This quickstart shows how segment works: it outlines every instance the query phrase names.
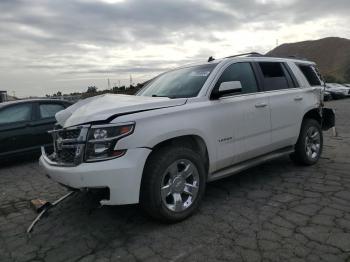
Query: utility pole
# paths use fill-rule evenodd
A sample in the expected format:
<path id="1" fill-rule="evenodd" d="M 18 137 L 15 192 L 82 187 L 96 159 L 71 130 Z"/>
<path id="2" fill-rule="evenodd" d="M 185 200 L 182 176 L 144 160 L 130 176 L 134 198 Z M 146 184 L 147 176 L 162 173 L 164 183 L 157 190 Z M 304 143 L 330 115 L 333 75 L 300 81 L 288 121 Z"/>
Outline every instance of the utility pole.
<path id="1" fill-rule="evenodd" d="M 129 87 L 133 86 L 132 85 L 132 75 L 130 75 L 130 86 Z"/>
<path id="2" fill-rule="evenodd" d="M 108 77 L 108 82 L 107 80 L 108 85 L 108 89 L 110 89 L 110 79 Z"/>

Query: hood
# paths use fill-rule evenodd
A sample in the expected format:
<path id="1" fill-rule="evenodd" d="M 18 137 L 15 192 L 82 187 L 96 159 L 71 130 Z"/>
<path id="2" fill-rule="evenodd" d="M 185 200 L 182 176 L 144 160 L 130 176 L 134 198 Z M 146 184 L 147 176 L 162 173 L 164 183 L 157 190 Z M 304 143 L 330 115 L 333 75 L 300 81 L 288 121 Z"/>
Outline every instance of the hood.
<path id="1" fill-rule="evenodd" d="M 162 108 L 182 105 L 186 103 L 187 99 L 185 98 L 175 99 L 171 99 L 164 97 L 151 97 L 127 95 L 106 94 L 89 98 L 82 100 L 64 110 L 57 113 L 55 117 L 59 125 L 63 127 L 68 127 L 85 123 L 97 121 L 104 121 L 111 117 L 123 114 Z"/>

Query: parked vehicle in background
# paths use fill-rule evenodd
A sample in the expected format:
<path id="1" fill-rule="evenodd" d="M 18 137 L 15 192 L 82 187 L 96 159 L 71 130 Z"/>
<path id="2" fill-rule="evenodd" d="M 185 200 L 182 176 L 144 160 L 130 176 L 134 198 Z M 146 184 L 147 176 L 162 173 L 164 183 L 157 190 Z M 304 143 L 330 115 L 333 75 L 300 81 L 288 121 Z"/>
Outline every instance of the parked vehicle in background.
<path id="1" fill-rule="evenodd" d="M 350 88 L 340 84 L 336 83 L 326 83 L 326 91 L 330 93 L 332 97 L 332 99 L 337 99 L 344 98 L 348 96 L 350 96 Z"/>
<path id="2" fill-rule="evenodd" d="M 46 132 L 52 129 L 56 121 L 54 116 L 58 112 L 66 108 L 71 105 L 71 103 L 59 100 L 37 99 L 33 100 L 21 100 L 10 102 L 5 102 L 0 104 L 0 159 L 6 159 L 6 158 L 29 152 L 40 152 L 40 147 L 44 145 L 46 146 L 51 145 L 52 137 Z"/>
<path id="3" fill-rule="evenodd" d="M 289 154 L 296 163 L 307 165 L 314 165 L 321 156 L 323 141 L 322 131 L 334 126 L 334 111 L 323 107 L 323 83 L 316 71 L 315 64 L 304 60 L 266 57 L 252 53 L 250 56 L 235 56 L 217 60 L 210 58 L 207 63 L 203 63 L 181 67 L 160 75 L 148 83 L 136 96 L 120 95 L 104 95 L 83 100 L 56 114 L 57 125 L 53 133 L 55 152 L 49 155 L 43 147 L 40 163 L 50 178 L 71 188 L 108 188 L 109 196 L 101 201 L 101 205 L 114 205 L 140 203 L 146 212 L 155 218 L 169 222 L 179 221 L 191 215 L 197 209 L 204 194 L 207 182 L 223 178 L 272 159 Z"/>

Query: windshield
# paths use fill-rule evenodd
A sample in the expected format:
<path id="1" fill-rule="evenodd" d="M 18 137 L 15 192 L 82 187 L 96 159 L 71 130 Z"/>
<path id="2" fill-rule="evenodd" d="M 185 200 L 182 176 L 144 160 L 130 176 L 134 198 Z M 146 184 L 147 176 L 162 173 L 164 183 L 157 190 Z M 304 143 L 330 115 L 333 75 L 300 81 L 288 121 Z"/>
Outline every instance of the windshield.
<path id="1" fill-rule="evenodd" d="M 196 66 L 174 70 L 161 75 L 145 87 L 138 95 L 143 96 L 166 97 L 173 98 L 184 98 L 193 97 L 197 96 L 202 87 L 212 71 L 217 64 L 206 64 L 204 65 Z"/>

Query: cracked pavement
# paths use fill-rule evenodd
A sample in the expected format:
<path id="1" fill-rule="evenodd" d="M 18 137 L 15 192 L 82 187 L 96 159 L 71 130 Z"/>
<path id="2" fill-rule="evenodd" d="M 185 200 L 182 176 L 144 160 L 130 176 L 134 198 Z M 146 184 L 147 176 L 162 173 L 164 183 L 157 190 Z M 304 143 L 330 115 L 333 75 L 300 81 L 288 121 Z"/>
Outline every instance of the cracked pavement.
<path id="1" fill-rule="evenodd" d="M 99 195 L 90 193 L 77 193 L 48 212 L 38 223 L 29 237 L 25 231 L 37 214 L 29 206 L 30 199 L 39 198 L 53 201 L 66 193 L 66 189 L 45 177 L 36 160 L 25 159 L 0 165 L 0 261 L 195 261 L 350 261 L 350 99 L 326 103 L 336 109 L 338 137 L 333 137 L 331 130 L 325 133 L 323 155 L 317 165 L 310 167 L 295 166 L 288 157 L 275 160 L 244 172 L 235 176 L 208 184 L 204 200 L 198 212 L 186 221 L 172 225 L 161 224 L 145 216 L 137 205 L 98 208 Z"/>

